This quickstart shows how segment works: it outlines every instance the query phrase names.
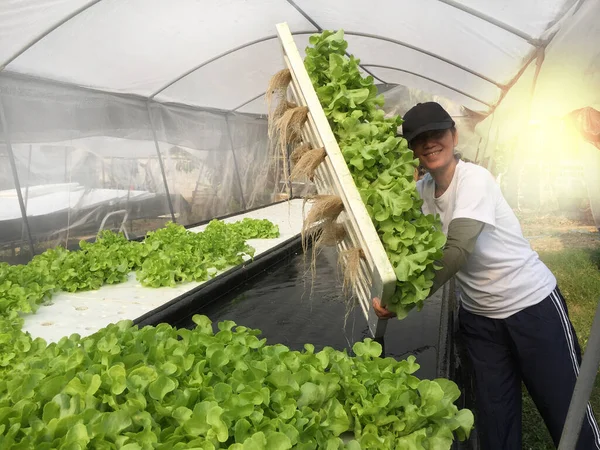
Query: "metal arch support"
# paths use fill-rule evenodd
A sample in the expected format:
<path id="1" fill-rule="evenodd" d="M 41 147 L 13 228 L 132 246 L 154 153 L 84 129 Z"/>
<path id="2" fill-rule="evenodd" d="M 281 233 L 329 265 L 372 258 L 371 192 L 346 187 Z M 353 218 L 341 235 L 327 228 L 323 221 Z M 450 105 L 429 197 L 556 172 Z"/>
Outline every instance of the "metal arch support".
<path id="1" fill-rule="evenodd" d="M 288 4 L 289 4 L 308 21 L 320 32 L 322 32 L 323 28 L 293 0 L 286 0 Z M 363 70 L 376 79 L 385 84 L 385 82 L 367 70 L 363 65 L 359 65 Z M 350 57 L 350 55 L 346 50 L 345 54 Z"/>
<path id="2" fill-rule="evenodd" d="M 233 159 L 234 167 L 238 184 L 241 199 L 242 207 L 244 211 L 248 208 L 245 200 L 244 191 L 239 170 L 239 167 L 237 162 L 237 158 L 235 152 L 234 143 L 229 118 L 226 114 L 225 118 L 228 136 Z"/>
<path id="3" fill-rule="evenodd" d="M 540 41 L 525 33 L 520 30 L 494 18 L 484 14 L 474 9 L 460 3 L 455 0 L 438 0 L 438 1 L 475 17 L 491 24 L 521 38 L 534 46 L 540 46 Z M 303 17 L 320 30 L 323 30 L 310 15 L 303 10 L 292 0 L 286 0 L 287 2 L 303 15 Z"/>
<path id="4" fill-rule="evenodd" d="M 545 50 L 552 41 L 561 28 L 557 28 L 552 34 L 551 33 L 541 46 L 537 48 L 537 50 L 532 52 L 526 62 L 508 84 L 505 85 L 500 97 L 492 109 L 489 114 L 493 114 L 497 108 L 501 103 L 508 92 L 519 80 L 532 62 L 540 57 L 540 54 L 545 54 Z M 563 20 L 568 15 L 574 16 L 586 0 L 578 0 L 558 21 Z M 536 70 L 537 73 L 541 69 L 541 65 Z"/>
<path id="5" fill-rule="evenodd" d="M 294 8 L 299 13 L 320 32 L 322 32 L 323 28 L 319 25 L 316 22 L 313 18 L 309 15 L 292 0 L 286 0 L 286 2 Z"/>
<path id="6" fill-rule="evenodd" d="M 260 93 L 260 94 L 255 96 L 236 107 L 231 110 L 231 112 L 235 112 L 252 102 L 256 100 L 265 95 L 265 92 Z"/>
<path id="7" fill-rule="evenodd" d="M 81 7 L 72 12 L 61 20 L 56 23 L 31 40 L 31 41 L 18 51 L 0 66 L 0 71 L 4 70 L 8 65 L 25 52 L 41 40 L 47 36 L 65 23 L 69 21 L 83 12 L 87 10 L 98 3 L 103 0 L 93 0 L 93 1 L 84 6 Z"/>
<path id="8" fill-rule="evenodd" d="M 530 35 L 512 26 L 487 15 L 479 11 L 469 7 L 455 0 L 438 0 L 438 1 L 486 22 L 512 34 L 524 40 L 531 45 L 535 47 L 539 47 L 542 45 L 542 41 L 533 37 Z"/>
<path id="9" fill-rule="evenodd" d="M 352 36 L 364 37 L 388 42 L 408 48 L 412 50 L 426 55 L 469 73 L 502 89 L 506 88 L 502 84 L 486 76 L 466 67 L 434 53 L 428 51 L 402 41 L 373 34 L 349 31 L 344 31 L 345 35 Z M 277 39 L 277 35 L 270 35 L 247 43 L 227 51 L 197 65 L 178 76 L 161 87 L 149 96 L 149 99 L 153 99 L 157 95 L 192 73 L 219 59 L 235 52 L 266 41 Z M 300 31 L 291 33 L 294 35 L 302 35 L 313 34 L 317 31 Z"/>
<path id="10" fill-rule="evenodd" d="M 437 0 L 441 2 L 465 12 L 522 38 L 532 45 L 545 47 L 552 39 L 556 33 L 554 33 L 543 43 L 513 27 L 459 3 L 454 0 Z M 505 86 L 491 79 L 433 53 L 411 45 L 407 43 L 371 34 L 346 32 L 347 35 L 369 37 L 388 41 L 411 49 L 447 63 L 489 82 L 504 90 L 516 82 L 524 70 L 520 71 L 513 79 L 509 85 Z M 103 0 L 94 0 L 86 5 L 74 11 L 33 39 L 0 66 L 0 71 L 4 70 L 9 64 L 34 45 L 62 25 Z M 188 75 L 202 67 L 218 59 L 236 51 L 267 40 L 276 38 L 276 36 L 269 36 L 251 42 L 235 48 L 221 54 L 192 68 L 163 86 L 148 97 L 150 99 Z M 293 0 L 286 0 L 297 10 L 314 26 L 319 28 L 312 18 L 297 6 Z M 578 0 L 573 11 L 577 11 L 584 0 Z M 292 33 L 298 35 L 315 33 L 313 31 Z M 529 64 L 531 60 L 523 67 Z"/>
<path id="11" fill-rule="evenodd" d="M 148 114 L 149 119 L 157 156 L 160 169 L 165 189 L 169 211 L 172 219 L 172 223 L 177 223 L 174 210 L 167 179 L 160 149 L 157 138 L 156 131 L 155 123 L 152 116 L 152 112 L 150 106 L 150 101 L 146 102 L 146 107 Z"/>
<path id="12" fill-rule="evenodd" d="M 469 14 L 477 18 L 485 21 L 493 25 L 521 38 L 526 41 L 531 45 L 537 48 L 546 47 L 553 38 L 557 31 L 553 33 L 545 39 L 537 39 L 522 31 L 514 27 L 467 6 L 455 0 L 437 0 L 443 3 Z M 554 19 L 549 25 L 545 31 L 546 32 L 569 15 L 574 15 L 586 0 L 578 0 L 567 9 L 563 15 Z"/>
<path id="13" fill-rule="evenodd" d="M 405 42 L 391 38 L 368 33 L 348 31 L 344 31 L 344 35 L 364 37 L 381 40 L 405 47 L 417 52 L 424 54 L 433 58 L 439 60 L 473 75 L 498 87 L 502 89 L 505 87 L 502 84 L 482 74 L 434 53 Z"/>
<path id="14" fill-rule="evenodd" d="M 185 77 L 207 65 L 228 55 L 251 46 L 271 40 L 276 39 L 277 35 L 270 35 L 265 37 L 251 41 L 222 53 L 199 64 L 193 67 L 162 86 L 148 97 L 150 100 Z M 307 34 L 314 34 L 316 30 L 314 31 L 305 31 L 294 33 L 300 35 Z"/>
<path id="15" fill-rule="evenodd" d="M 542 66 L 546 56 L 545 51 L 545 46 L 537 50 L 535 59 L 536 65 L 531 87 L 531 95 L 529 105 L 529 111 L 528 116 L 531 121 L 531 117 L 534 99 L 536 87 L 537 87 L 537 83 Z"/>
<path id="16" fill-rule="evenodd" d="M 390 84 L 386 82 L 386 81 L 379 77 L 375 75 L 365 67 L 367 67 L 367 65 L 361 64 L 358 66 L 364 70 L 367 74 L 371 76 L 375 79 L 379 80 L 382 84 Z"/>
<path id="17" fill-rule="evenodd" d="M 429 56 L 439 59 L 447 63 L 455 66 L 472 74 L 484 79 L 489 82 L 496 84 L 493 80 L 486 78 L 481 74 L 479 74 L 463 66 L 457 64 L 440 56 L 417 47 L 400 41 L 382 37 L 383 36 L 374 35 L 363 33 L 345 31 L 345 34 L 358 36 L 371 37 L 384 40 L 398 44 L 419 52 L 426 54 Z M 321 26 L 317 24 L 315 20 L 292 0 L 285 0 L 294 8 L 308 21 L 320 31 L 323 30 Z M 384 82 L 380 78 L 379 81 Z M 484 20 L 483 17 L 478 17 Z"/>
<path id="18" fill-rule="evenodd" d="M 416 76 L 420 78 L 425 79 L 439 85 L 472 99 L 489 107 L 489 108 L 493 108 L 495 106 L 487 102 L 458 89 L 436 80 L 417 73 L 402 69 L 390 66 L 371 64 L 365 64 L 364 66 L 368 68 L 372 67 L 375 68 L 381 68 L 393 70 L 405 73 Z M 235 112 L 256 100 L 265 95 L 265 91 L 260 94 L 255 96 L 248 100 L 231 110 L 231 112 Z"/>
<path id="19" fill-rule="evenodd" d="M 372 64 L 365 64 L 366 67 L 380 68 L 384 69 L 388 69 L 413 75 L 423 79 L 427 80 L 451 90 L 462 95 L 485 105 L 491 108 L 493 105 L 485 101 L 463 91 L 446 84 L 434 79 L 411 71 L 391 66 Z"/>
<path id="20" fill-rule="evenodd" d="M 500 97 L 496 103 L 492 108 L 488 114 L 493 114 L 498 107 L 504 99 L 508 92 L 518 81 L 533 61 L 537 59 L 540 52 L 544 51 L 545 47 L 541 47 L 534 51 L 532 53 L 525 63 L 517 73 L 512 79 L 502 90 Z"/>
<path id="21" fill-rule="evenodd" d="M 405 73 L 419 77 L 427 80 L 451 90 L 472 99 L 489 107 L 492 108 L 495 106 L 483 100 L 469 94 L 463 91 L 431 78 L 425 76 L 414 72 L 390 66 L 373 64 L 364 64 L 364 67 L 369 68 L 371 67 L 376 68 L 381 68 L 393 70 Z M 231 112 L 235 112 L 249 104 L 254 101 L 265 95 L 265 92 L 263 92 L 255 96 L 236 107 L 231 110 Z"/>

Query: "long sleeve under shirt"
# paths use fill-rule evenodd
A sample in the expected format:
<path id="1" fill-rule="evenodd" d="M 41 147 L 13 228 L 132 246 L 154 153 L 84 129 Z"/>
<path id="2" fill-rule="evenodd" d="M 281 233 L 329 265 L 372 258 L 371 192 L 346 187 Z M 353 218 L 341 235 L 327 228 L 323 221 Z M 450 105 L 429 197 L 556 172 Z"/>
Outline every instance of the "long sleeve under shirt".
<path id="1" fill-rule="evenodd" d="M 484 227 L 483 223 L 473 219 L 463 218 L 459 218 L 451 221 L 448 228 L 447 241 L 443 251 L 443 257 L 435 264 L 437 268 L 430 293 L 431 296 L 434 293 L 459 271 L 466 263 L 469 256 L 474 250 L 477 238 Z"/>

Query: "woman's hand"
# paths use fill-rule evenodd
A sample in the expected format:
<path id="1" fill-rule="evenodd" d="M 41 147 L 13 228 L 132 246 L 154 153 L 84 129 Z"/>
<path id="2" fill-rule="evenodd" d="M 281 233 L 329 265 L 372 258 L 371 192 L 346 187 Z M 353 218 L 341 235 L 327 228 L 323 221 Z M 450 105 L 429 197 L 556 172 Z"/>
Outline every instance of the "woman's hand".
<path id="1" fill-rule="evenodd" d="M 396 313 L 390 311 L 381 305 L 381 302 L 379 298 L 375 297 L 373 300 L 373 307 L 377 316 L 381 319 L 388 319 L 392 318 L 396 316 Z"/>

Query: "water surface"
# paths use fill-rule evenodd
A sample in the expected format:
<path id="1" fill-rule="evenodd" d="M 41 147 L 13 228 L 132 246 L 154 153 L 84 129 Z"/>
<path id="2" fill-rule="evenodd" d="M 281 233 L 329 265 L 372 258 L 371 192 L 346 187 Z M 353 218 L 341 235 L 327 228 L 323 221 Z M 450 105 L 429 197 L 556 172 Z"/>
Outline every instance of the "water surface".
<path id="1" fill-rule="evenodd" d="M 342 295 L 340 278 L 337 272 L 337 252 L 333 249 L 324 249 L 317 259 L 317 274 L 313 279 L 302 254 L 296 255 L 289 261 L 267 271 L 261 276 L 255 278 L 219 301 L 202 307 L 193 314 L 205 314 L 214 322 L 230 320 L 247 327 L 260 329 L 269 344 L 281 343 L 294 350 L 302 350 L 305 343 L 311 343 L 318 350 L 328 345 L 338 350 L 350 350 L 353 344 L 369 336 L 366 321 L 360 308 L 354 308 L 345 320 L 347 298 Z M 441 301 L 431 298 L 421 312 L 414 311 L 404 320 L 393 319 L 389 321 L 385 338 L 385 354 L 401 360 L 411 354 L 415 355 L 421 368 L 417 375 L 426 378 L 436 378 L 437 354 Z M 194 326 L 190 321 L 182 326 Z"/>

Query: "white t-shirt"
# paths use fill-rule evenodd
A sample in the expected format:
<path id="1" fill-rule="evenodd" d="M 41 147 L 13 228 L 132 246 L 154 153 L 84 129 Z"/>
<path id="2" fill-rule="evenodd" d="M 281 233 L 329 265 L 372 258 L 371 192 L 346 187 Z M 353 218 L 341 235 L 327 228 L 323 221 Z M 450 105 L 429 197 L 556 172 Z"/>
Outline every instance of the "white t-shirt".
<path id="1" fill-rule="evenodd" d="M 524 238 L 518 219 L 504 198 L 498 185 L 489 171 L 477 165 L 459 161 L 449 188 L 439 198 L 435 198 L 435 182 L 429 173 L 417 183 L 417 189 L 424 202 L 422 209 L 425 214 L 440 214 L 444 233 L 447 234 L 448 226 L 453 219 L 468 218 L 483 222 L 485 226 L 478 238 L 474 249 L 463 268 L 456 275 L 461 294 L 461 300 L 464 308 L 473 313 L 496 319 L 503 319 L 539 302 L 546 298 L 556 286 L 556 279 L 549 269 L 541 262 L 537 253 L 532 250 L 528 241 Z"/>

